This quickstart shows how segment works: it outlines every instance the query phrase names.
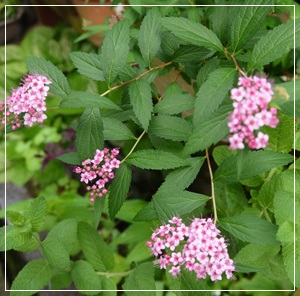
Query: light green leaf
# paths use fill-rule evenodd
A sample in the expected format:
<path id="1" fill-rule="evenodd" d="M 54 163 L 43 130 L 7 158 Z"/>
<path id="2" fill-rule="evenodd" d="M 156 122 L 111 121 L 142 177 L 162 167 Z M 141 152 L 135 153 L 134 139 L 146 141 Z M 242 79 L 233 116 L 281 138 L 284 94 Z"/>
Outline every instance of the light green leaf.
<path id="1" fill-rule="evenodd" d="M 192 134 L 188 140 L 184 149 L 184 154 L 189 155 L 198 151 L 201 151 L 207 148 L 216 143 L 226 136 L 229 132 L 229 129 L 227 125 L 229 116 L 227 111 L 230 111 L 230 106 L 225 106 L 218 109 L 218 110 L 211 114 L 209 118 L 198 123 L 193 130 Z"/>
<path id="2" fill-rule="evenodd" d="M 158 116 L 153 116 L 150 122 L 148 131 L 159 137 L 175 141 L 187 141 L 191 134 L 192 130 L 192 126 L 190 123 L 183 119 L 178 117 L 165 115 L 156 115 Z"/>
<path id="3" fill-rule="evenodd" d="M 276 234 L 278 227 L 270 222 L 251 216 L 234 216 L 230 217 L 219 218 L 219 222 L 221 227 L 233 235 L 240 240 L 252 243 L 266 245 L 272 244 L 276 244 L 280 243 L 276 239 Z"/>
<path id="4" fill-rule="evenodd" d="M 289 51 L 294 45 L 294 21 L 289 21 L 288 23 L 282 24 L 276 27 L 265 35 L 265 37 L 261 38 L 255 45 L 247 67 L 249 72 L 252 68 L 256 69 L 269 63 L 279 58 Z M 296 24 L 297 32 L 300 28 L 300 19 L 296 19 Z"/>
<path id="5" fill-rule="evenodd" d="M 101 281 L 100 280 L 96 272 L 94 271 L 92 266 L 87 262 L 83 260 L 79 260 L 74 263 L 72 270 L 72 278 L 74 282 L 76 287 L 82 294 L 87 295 L 97 295 L 102 289 Z M 98 290 L 96 291 L 89 291 L 91 290 Z M 87 290 L 85 291 L 81 291 L 82 290 Z"/>
<path id="6" fill-rule="evenodd" d="M 76 145 L 77 151 L 80 161 L 82 161 L 89 158 L 93 158 L 95 153 L 96 149 L 103 149 L 104 144 L 103 131 L 103 125 L 101 115 L 98 108 L 86 108 L 79 120 L 76 132 Z"/>
<path id="7" fill-rule="evenodd" d="M 235 155 L 230 156 L 224 160 L 215 173 L 215 179 L 224 182 L 237 182 L 246 179 L 282 165 L 285 165 L 293 161 L 293 155 L 284 154 L 279 152 L 267 151 L 259 150 L 261 151 L 240 151 Z"/>
<path id="8" fill-rule="evenodd" d="M 236 76 L 236 70 L 233 68 L 221 68 L 212 72 L 209 76 L 207 80 L 203 83 L 198 92 L 195 104 L 195 108 L 193 120 L 193 123 L 195 127 L 201 122 L 209 118 L 210 114 L 214 112 L 222 102 L 226 96 L 229 92 L 230 87 L 231 87 Z"/>
<path id="9" fill-rule="evenodd" d="M 116 284 L 114 280 L 114 279 L 104 276 L 99 276 L 102 287 L 102 289 L 101 296 L 117 296 L 117 291 L 118 289 Z M 109 290 L 111 291 L 108 291 Z"/>
<path id="10" fill-rule="evenodd" d="M 279 227 L 276 238 L 281 242 L 284 243 L 293 243 L 294 239 L 294 223 L 293 223 L 289 221 L 284 221 Z M 295 229 L 298 230 L 299 232 L 299 229 Z"/>
<path id="11" fill-rule="evenodd" d="M 4 240 L 5 232 L 5 227 L 6 229 L 6 249 L 7 251 L 13 249 L 18 249 L 31 241 L 32 235 L 32 233 L 29 225 L 25 225 L 21 227 L 17 227 L 10 225 L 9 226 L 1 227 L 0 230 L 0 237 L 4 239 L 0 239 L 0 251 L 4 251 L 5 249 L 5 238 Z"/>
<path id="12" fill-rule="evenodd" d="M 112 28 L 108 33 L 104 41 L 103 41 L 101 57 L 101 69 L 102 67 L 104 77 L 109 86 L 113 83 L 119 72 L 123 67 L 125 65 L 127 56 L 129 51 L 129 34 L 130 22 L 125 19 L 115 24 Z"/>
<path id="13" fill-rule="evenodd" d="M 245 6 L 241 7 L 235 7 L 234 11 L 231 11 L 234 13 L 234 17 L 230 27 L 231 29 L 230 43 L 232 48 L 232 53 L 236 52 L 244 46 L 255 34 L 260 28 L 262 24 L 265 20 L 268 13 L 272 8 L 271 5 L 273 4 L 271 0 L 261 0 L 256 2 L 255 4 L 258 4 L 258 6 L 250 6 L 254 3 L 248 0 L 244 2 Z M 269 5 L 271 6 L 259 6 L 260 4 Z"/>
<path id="14" fill-rule="evenodd" d="M 104 128 L 103 132 L 104 140 L 108 140 L 112 141 L 117 140 L 129 140 L 136 139 L 136 138 L 132 133 L 127 127 L 127 126 L 120 121 L 116 119 L 107 117 L 102 117 L 103 122 L 103 126 Z"/>
<path id="15" fill-rule="evenodd" d="M 132 153 L 126 160 L 129 163 L 143 169 L 151 169 L 155 170 L 170 169 L 182 166 L 187 166 L 188 162 L 185 160 L 176 156 L 173 154 L 168 152 L 157 150 L 145 149 L 147 150 L 140 150 Z"/>
<path id="16" fill-rule="evenodd" d="M 99 95 L 95 93 L 76 91 L 77 92 L 73 92 L 64 99 L 62 101 L 60 105 L 61 108 L 83 108 L 81 107 L 88 108 L 94 108 L 92 107 L 99 108 L 104 108 L 108 109 L 121 110 L 121 108 L 109 99 L 105 97 Z"/>
<path id="17" fill-rule="evenodd" d="M 77 152 L 68 152 L 57 157 L 55 158 L 63 162 L 68 164 L 79 165 L 81 164 L 79 157 Z"/>
<path id="18" fill-rule="evenodd" d="M 100 57 L 98 54 L 82 52 L 73 52 L 69 54 L 71 59 L 73 62 L 79 73 L 85 76 L 94 80 L 100 81 L 104 81 L 104 77 L 103 72 L 101 66 Z"/>
<path id="19" fill-rule="evenodd" d="M 234 150 L 228 149 L 230 148 L 226 145 L 221 145 L 216 147 L 215 147 L 212 153 L 213 158 L 217 165 L 220 166 L 223 161 L 228 157 L 234 154 L 236 154 L 236 151 Z"/>
<path id="20" fill-rule="evenodd" d="M 109 214 L 111 219 L 113 219 L 122 206 L 127 196 L 129 189 L 131 181 L 131 167 L 126 164 L 127 163 L 122 163 L 120 167 L 117 169 L 116 173 L 109 190 L 110 190 L 109 197 Z"/>
<path id="21" fill-rule="evenodd" d="M 186 292 L 182 292 L 182 296 L 189 296 L 193 290 L 200 291 L 201 295 L 202 296 L 211 296 L 211 292 L 208 292 L 207 290 L 210 290 L 209 285 L 208 287 L 207 281 L 203 280 L 195 280 L 195 273 L 191 272 L 184 268 L 181 268 L 182 279 L 180 281 L 180 290 L 186 290 L 184 291 Z M 190 291 L 186 291 L 187 290 L 192 290 Z M 206 290 L 206 291 L 202 291 L 205 290 Z"/>
<path id="22" fill-rule="evenodd" d="M 280 189 L 279 189 L 275 192 L 274 201 L 274 212 L 277 226 L 278 225 L 280 225 L 286 221 L 294 222 L 294 195 L 293 193 L 289 193 L 284 190 Z"/>
<path id="23" fill-rule="evenodd" d="M 296 288 L 300 288 L 300 280 L 298 276 L 300 271 L 300 242 L 299 238 L 296 242 L 295 249 L 294 247 L 294 243 L 287 244 L 282 246 L 283 258 L 285 267 L 289 277 L 292 283 L 295 284 Z M 295 276 L 296 281 L 294 283 L 294 274 Z M 296 261 L 295 263 L 294 257 L 295 256 Z M 296 268 L 293 267 L 295 266 Z"/>
<path id="24" fill-rule="evenodd" d="M 31 224 L 31 228 L 33 232 L 37 232 L 41 230 L 42 230 L 46 217 L 47 211 L 47 207 L 45 198 L 41 195 L 40 197 L 33 199 L 26 211 L 26 215 L 25 216 L 27 217 Z"/>
<path id="25" fill-rule="evenodd" d="M 72 283 L 71 271 L 60 271 L 54 274 L 51 280 L 51 289 L 54 290 L 60 290 L 66 288 L 66 289 L 69 288 Z"/>
<path id="26" fill-rule="evenodd" d="M 15 226 L 18 227 L 23 226 L 26 222 L 26 217 L 21 214 L 21 213 L 13 211 L 7 211 L 6 214 L 7 219 Z"/>
<path id="27" fill-rule="evenodd" d="M 218 51 L 223 51 L 223 45 L 215 34 L 215 33 L 199 23 L 196 23 L 188 19 L 181 17 L 165 17 L 161 18 L 161 22 L 164 27 L 171 31 L 174 35 L 191 44 L 194 45 L 202 46 L 214 49 Z"/>
<path id="28" fill-rule="evenodd" d="M 187 94 L 182 94 L 178 93 L 180 94 L 176 94 L 169 96 L 164 96 L 163 100 L 156 104 L 154 108 L 154 112 L 156 112 L 160 114 L 169 115 L 178 114 L 185 111 L 192 109 L 193 109 L 195 101 L 195 100 L 191 95 Z"/>
<path id="29" fill-rule="evenodd" d="M 66 269 L 70 267 L 70 260 L 69 255 L 62 243 L 57 239 L 53 237 L 51 238 L 52 237 L 48 238 L 47 238 L 42 242 L 40 247 L 41 253 L 53 268 L 62 269 Z"/>
<path id="30" fill-rule="evenodd" d="M 50 62 L 42 58 L 32 57 L 27 57 L 26 59 L 26 63 L 29 70 L 32 74 L 38 73 L 42 75 L 44 75 L 52 82 L 50 85 L 50 91 L 55 94 L 63 98 L 67 96 L 71 92 L 70 87 L 66 78 L 62 72 L 55 66 Z"/>
<path id="31" fill-rule="evenodd" d="M 156 290 L 155 286 L 154 273 L 154 267 L 152 263 L 153 262 L 148 262 L 138 265 L 125 281 L 125 283 L 121 286 L 125 290 Z M 157 292 L 144 291 L 142 294 L 144 295 L 149 296 L 155 296 Z M 128 295 L 141 295 L 141 294 L 140 292 L 134 292 L 130 291 L 132 292 L 125 292 L 127 296 Z"/>
<path id="32" fill-rule="evenodd" d="M 114 264 L 114 260 L 112 252 L 102 238 L 94 228 L 87 223 L 82 221 L 78 223 L 78 238 L 83 252 L 88 262 L 92 265 L 94 269 L 101 271 L 105 271 L 113 268 Z"/>
<path id="33" fill-rule="evenodd" d="M 160 12 L 158 8 L 153 8 L 148 11 L 141 24 L 138 37 L 138 43 L 141 53 L 146 64 L 151 68 L 153 60 L 160 48 L 161 40 L 162 27 L 159 20 L 160 20 L 161 16 Z"/>
<path id="34" fill-rule="evenodd" d="M 31 261 L 19 272 L 17 276 L 12 283 L 11 290 L 23 290 L 22 296 L 29 296 L 35 294 L 35 292 L 44 288 L 49 282 L 52 276 L 52 270 L 47 261 L 39 259 L 40 260 L 35 260 Z M 13 296 L 21 295 L 17 292 L 12 291 L 10 295 Z M 26 292 L 26 290 L 34 290 L 30 291 Z"/>
<path id="35" fill-rule="evenodd" d="M 147 81 L 143 79 L 140 79 L 133 82 L 129 85 L 129 93 L 131 105 L 133 106 L 133 110 L 144 130 L 148 129 L 150 118 L 151 120 L 151 115 L 153 108 L 152 98 L 150 85 Z"/>

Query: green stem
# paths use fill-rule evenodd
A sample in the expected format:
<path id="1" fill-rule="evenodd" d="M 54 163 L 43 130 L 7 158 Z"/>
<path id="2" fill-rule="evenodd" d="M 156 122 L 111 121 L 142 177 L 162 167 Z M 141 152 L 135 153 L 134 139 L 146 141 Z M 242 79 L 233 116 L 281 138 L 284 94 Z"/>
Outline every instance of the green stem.
<path id="1" fill-rule="evenodd" d="M 214 216 L 214 224 L 216 224 L 218 220 L 216 204 L 214 190 L 214 185 L 213 174 L 212 170 L 209 155 L 207 147 L 205 151 L 206 153 L 206 155 L 208 167 L 210 176 L 211 184 L 211 196 L 213 204 Z"/>
<path id="2" fill-rule="evenodd" d="M 121 162 L 122 163 L 131 155 L 138 144 L 146 132 L 147 131 L 143 131 L 143 132 L 139 137 L 128 154 L 126 156 Z"/>
<path id="3" fill-rule="evenodd" d="M 277 169 L 278 168 L 273 168 L 273 170 L 272 168 L 264 181 L 265 183 L 270 181 Z"/>
<path id="4" fill-rule="evenodd" d="M 262 211 L 267 221 L 271 222 L 272 224 L 272 221 L 266 209 L 264 208 L 262 208 Z"/>
<path id="5" fill-rule="evenodd" d="M 123 272 L 96 272 L 98 275 L 102 275 L 108 277 L 124 277 L 130 274 L 135 270 L 133 269 L 131 270 L 130 270 Z"/>

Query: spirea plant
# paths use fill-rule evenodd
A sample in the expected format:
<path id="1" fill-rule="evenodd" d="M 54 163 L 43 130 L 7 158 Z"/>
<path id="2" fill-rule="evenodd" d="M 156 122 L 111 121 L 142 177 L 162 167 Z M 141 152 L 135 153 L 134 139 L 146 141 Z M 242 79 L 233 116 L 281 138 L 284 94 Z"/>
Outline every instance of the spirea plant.
<path id="1" fill-rule="evenodd" d="M 299 232 L 299 219 L 294 220 L 294 207 L 299 212 L 299 182 L 298 158 L 294 158 L 294 123 L 293 84 L 288 74 L 284 82 L 276 67 L 279 63 L 287 65 L 286 72 L 293 73 L 293 61 L 290 65 L 286 60 L 293 57 L 294 40 L 298 48 L 300 39 L 295 37 L 294 31 L 299 35 L 300 21 L 292 18 L 283 23 L 271 22 L 279 11 L 272 0 L 259 0 L 254 7 L 249 0 L 241 6 L 196 6 L 126 7 L 124 14 L 107 32 L 104 40 L 97 53 L 74 51 L 69 56 L 77 71 L 85 79 L 96 81 L 100 87 L 82 91 L 72 89 L 71 82 L 59 68 L 44 58 L 29 55 L 25 60 L 29 73 L 20 87 L 12 90 L 6 103 L 0 104 L 2 125 L 6 121 L 6 132 L 25 132 L 38 124 L 41 130 L 52 124 L 47 114 L 53 110 L 75 110 L 77 115 L 68 126 L 75 134 L 75 149 L 56 157 L 56 163 L 64 163 L 81 186 L 79 190 L 57 197 L 52 191 L 42 190 L 43 194 L 18 207 L 7 207 L 7 225 L 1 228 L 2 234 L 6 233 L 6 250 L 29 252 L 39 250 L 41 258 L 27 263 L 13 281 L 11 295 L 17 294 L 16 290 L 27 290 L 26 296 L 44 288 L 55 290 L 74 287 L 84 295 L 97 295 L 104 290 L 134 290 L 149 290 L 148 295 L 156 295 L 154 290 L 197 290 L 244 289 L 244 285 L 252 289 L 260 289 L 259 281 L 274 290 L 292 289 L 300 286 L 299 277 L 294 277 L 294 259 L 298 276 L 300 267 L 299 239 L 294 237 L 294 229 Z M 133 175 L 142 175 L 155 170 L 161 181 L 150 198 L 139 196 L 133 188 Z M 209 179 L 209 192 L 204 190 L 205 174 Z M 53 98 L 59 98 L 57 106 L 47 107 Z M 125 228 L 117 229 L 121 220 Z M 1 249 L 5 249 L 3 239 Z"/>

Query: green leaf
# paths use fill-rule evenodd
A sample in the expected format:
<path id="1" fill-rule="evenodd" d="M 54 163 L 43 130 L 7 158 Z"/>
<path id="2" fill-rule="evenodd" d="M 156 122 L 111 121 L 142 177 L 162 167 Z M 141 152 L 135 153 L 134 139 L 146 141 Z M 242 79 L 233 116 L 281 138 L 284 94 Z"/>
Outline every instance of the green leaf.
<path id="1" fill-rule="evenodd" d="M 87 262 L 83 260 L 79 260 L 74 263 L 72 270 L 72 278 L 78 291 L 81 291 L 82 294 L 87 295 L 97 295 L 102 289 L 101 281 L 100 280 L 96 272 L 94 271 L 92 266 Z M 92 290 L 97 290 L 95 291 L 90 291 Z"/>
<path id="2" fill-rule="evenodd" d="M 131 105 L 133 106 L 133 110 L 144 130 L 148 129 L 150 118 L 151 120 L 151 115 L 153 108 L 152 98 L 150 85 L 147 81 L 143 79 L 138 79 L 140 80 L 136 80 L 129 85 L 129 93 Z"/>
<path id="3" fill-rule="evenodd" d="M 130 22 L 125 19 L 115 24 L 112 28 L 108 33 L 104 41 L 103 41 L 101 57 L 100 59 L 104 77 L 109 86 L 113 83 L 119 72 L 123 67 L 125 65 L 129 50 L 129 34 Z"/>
<path id="4" fill-rule="evenodd" d="M 267 134 L 269 135 L 268 147 L 265 149 L 268 149 L 279 152 L 288 153 L 293 149 L 294 141 L 294 118 L 289 116 L 281 116 L 280 119 L 279 123 L 276 128 L 267 127 L 267 126 L 263 127 L 262 131 Z"/>
<path id="5" fill-rule="evenodd" d="M 158 8 L 153 8 L 148 11 L 141 24 L 138 37 L 138 43 L 141 53 L 146 64 L 151 68 L 153 60 L 158 52 L 160 48 L 161 40 L 162 27 L 159 21 L 161 17 L 160 12 Z"/>
<path id="6" fill-rule="evenodd" d="M 259 150 L 261 151 L 251 151 L 253 152 L 242 151 L 225 159 L 216 171 L 215 174 L 215 179 L 224 182 L 237 182 L 251 177 L 267 171 L 273 168 L 288 164 L 293 161 L 293 155 L 284 154 L 279 152 L 267 151 Z"/>
<path id="7" fill-rule="evenodd" d="M 236 263 L 236 270 L 239 272 L 250 272 L 267 269 L 270 263 L 271 259 L 275 257 L 279 253 L 280 249 L 280 245 L 268 245 L 252 244 L 248 244 L 238 252 L 238 253 L 233 259 Z"/>
<path id="8" fill-rule="evenodd" d="M 210 197 L 204 195 L 191 192 L 187 191 L 177 192 L 171 192 L 161 191 L 163 192 L 158 191 L 153 197 L 153 201 L 156 213 L 159 219 L 163 221 L 167 221 L 174 216 L 174 214 L 182 215 L 190 212 L 205 204 L 210 198 Z"/>
<path id="9" fill-rule="evenodd" d="M 212 29 L 213 31 L 222 42 L 225 41 L 227 42 L 229 33 L 229 26 L 232 18 L 231 17 L 231 7 L 223 6 L 212 6 L 214 7 L 209 7 L 209 8 L 212 12 L 210 16 L 208 17 L 211 19 Z"/>
<path id="10" fill-rule="evenodd" d="M 175 141 L 187 141 L 191 134 L 192 130 L 192 126 L 190 123 L 183 119 L 178 117 L 165 115 L 156 115 L 158 116 L 153 116 L 150 122 L 148 132 L 153 134 L 159 137 Z"/>
<path id="11" fill-rule="evenodd" d="M 293 243 L 294 239 L 294 223 L 293 223 L 289 221 L 284 221 L 279 227 L 276 237 L 277 239 L 278 240 L 283 243 Z M 296 228 L 297 234 L 299 230 L 299 229 Z"/>
<path id="12" fill-rule="evenodd" d="M 78 238 L 83 252 L 88 262 L 92 265 L 94 269 L 101 271 L 105 271 L 113 268 L 114 264 L 114 258 L 112 252 L 102 238 L 94 228 L 87 223 L 82 221 L 78 223 Z"/>
<path id="13" fill-rule="evenodd" d="M 214 112 L 222 102 L 226 96 L 229 92 L 230 87 L 231 87 L 236 76 L 236 70 L 232 68 L 221 68 L 212 72 L 207 79 L 200 88 L 197 94 L 195 105 L 195 109 L 194 113 L 193 122 L 194 126 L 196 126 L 201 122 L 209 118 L 210 114 Z"/>
<path id="14" fill-rule="evenodd" d="M 35 292 L 44 288 L 49 282 L 52 276 L 52 270 L 47 261 L 39 259 L 28 262 L 23 269 L 19 272 L 17 276 L 12 283 L 11 290 L 22 290 L 22 296 L 29 296 L 35 294 Z M 12 291 L 10 295 L 14 296 L 15 295 L 20 295 L 20 292 Z M 24 290 L 34 290 L 27 292 Z"/>
<path id="15" fill-rule="evenodd" d="M 172 153 L 180 157 L 184 146 L 180 142 L 176 142 L 169 140 L 164 139 L 156 136 L 156 135 L 149 133 L 148 135 L 151 142 L 155 149 L 160 150 L 161 150 Z"/>
<path id="16" fill-rule="evenodd" d="M 71 272 L 67 271 L 60 271 L 56 273 L 55 274 L 51 280 L 51 289 L 54 290 L 60 290 L 64 288 L 69 288 L 72 283 L 72 281 Z"/>
<path id="17" fill-rule="evenodd" d="M 117 296 L 117 289 L 118 289 L 116 284 L 114 280 L 108 277 L 104 276 L 100 276 L 99 278 L 102 286 L 101 296 Z"/>
<path id="18" fill-rule="evenodd" d="M 196 60 L 198 64 L 199 63 L 204 60 L 212 56 L 215 52 L 207 48 L 194 45 L 183 45 L 175 51 L 171 59 L 175 62 L 185 64 L 189 63 L 193 63 L 194 64 Z"/>
<path id="19" fill-rule="evenodd" d="M 197 75 L 197 77 L 196 79 L 198 87 L 201 87 L 203 83 L 207 80 L 210 74 L 211 73 L 219 67 L 220 59 L 219 61 L 216 57 L 214 58 L 213 58 L 204 64 L 200 69 Z"/>
<path id="20" fill-rule="evenodd" d="M 47 211 L 47 207 L 45 198 L 42 196 L 37 198 L 33 199 L 26 211 L 26 215 L 25 216 L 27 217 L 31 224 L 31 228 L 33 232 L 36 232 L 41 231 L 45 222 Z"/>
<path id="21" fill-rule="evenodd" d="M 63 98 L 65 97 L 71 92 L 70 87 L 66 78 L 62 72 L 55 66 L 50 62 L 42 58 L 32 57 L 27 57 L 26 60 L 26 64 L 29 70 L 32 74 L 38 73 L 45 76 L 49 79 L 51 80 L 50 89 L 51 92 Z"/>
<path id="22" fill-rule="evenodd" d="M 89 158 L 93 158 L 95 153 L 96 149 L 102 150 L 104 145 L 103 140 L 104 142 L 103 133 L 103 125 L 101 115 L 98 108 L 86 108 L 79 120 L 76 132 L 76 145 L 77 151 L 80 161 L 82 161 Z"/>
<path id="23" fill-rule="evenodd" d="M 94 108 L 92 107 L 99 108 L 104 108 L 108 109 L 121 110 L 121 108 L 109 99 L 105 97 L 99 95 L 95 93 L 76 91 L 77 92 L 73 92 L 64 99 L 62 101 L 60 105 L 60 107 L 65 108 L 83 108 L 81 107 L 88 108 Z"/>
<path id="24" fill-rule="evenodd" d="M 3 227 L 0 228 L 0 237 L 4 238 L 5 232 L 5 227 L 6 229 L 6 249 L 7 251 L 13 249 L 18 249 L 31 241 L 32 236 L 32 232 L 31 231 L 30 226 L 25 224 L 24 226 L 20 227 L 16 227 L 11 225 Z M 0 248 L 1 252 L 5 250 L 5 240 L 1 239 Z"/>
<path id="25" fill-rule="evenodd" d="M 218 51 L 223 51 L 223 46 L 221 42 L 215 34 L 215 33 L 210 30 L 206 27 L 198 23 L 196 23 L 188 19 L 181 17 L 165 17 L 160 19 L 163 26 L 172 32 L 175 36 L 180 38 L 185 41 L 189 42 L 190 44 L 195 45 L 202 46 L 214 49 Z"/>
<path id="26" fill-rule="evenodd" d="M 228 157 L 234 154 L 236 154 L 236 151 L 234 150 L 228 149 L 230 148 L 226 145 L 222 145 L 215 147 L 212 153 L 214 161 L 215 161 L 218 166 L 220 166 L 223 161 Z"/>
<path id="27" fill-rule="evenodd" d="M 131 167 L 126 164 L 127 163 L 122 163 L 118 169 L 117 170 L 114 178 L 110 187 L 109 200 L 109 214 L 111 219 L 113 219 L 122 206 L 127 196 L 129 189 L 131 181 Z"/>
<path id="28" fill-rule="evenodd" d="M 49 237 L 51 238 L 47 238 L 42 242 L 40 247 L 41 253 L 49 263 L 51 267 L 59 269 L 66 269 L 70 267 L 70 260 L 68 252 L 66 250 L 63 245 L 58 239 Z"/>
<path id="29" fill-rule="evenodd" d="M 278 227 L 270 222 L 251 216 L 235 216 L 231 217 L 225 217 L 219 219 L 220 226 L 224 229 L 229 232 L 237 238 L 243 241 L 259 244 L 266 245 L 272 244 L 276 244 L 280 243 L 276 239 L 276 234 Z"/>
<path id="30" fill-rule="evenodd" d="M 282 249 L 285 268 L 292 283 L 295 284 L 296 288 L 300 288 L 300 280 L 298 276 L 300 271 L 300 242 L 299 238 L 296 242 L 295 249 L 294 247 L 294 243 L 283 245 Z M 294 279 L 295 277 L 295 281 L 294 283 Z M 293 259 L 295 258 L 296 260 Z"/>
<path id="31" fill-rule="evenodd" d="M 69 54 L 69 55 L 72 61 L 80 74 L 94 80 L 100 81 L 104 81 L 104 77 L 103 72 L 101 66 L 100 57 L 98 54 L 81 52 L 73 52 Z"/>
<path id="32" fill-rule="evenodd" d="M 103 132 L 104 140 L 108 140 L 112 141 L 117 140 L 130 140 L 135 139 L 136 141 L 136 138 L 132 133 L 127 127 L 127 126 L 120 121 L 116 119 L 107 117 L 102 117 L 103 122 L 103 126 L 104 128 Z"/>
<path id="33" fill-rule="evenodd" d="M 51 229 L 47 236 L 47 239 L 55 239 L 59 241 L 68 253 L 70 255 L 72 251 L 75 243 L 76 243 L 77 239 L 77 223 L 76 219 L 67 219 L 60 222 Z"/>
<path id="34" fill-rule="evenodd" d="M 96 198 L 94 204 L 94 227 L 97 231 L 99 224 L 99 223 L 101 219 L 102 214 L 105 204 L 105 196 L 101 197 L 103 198 Z"/>
<path id="35" fill-rule="evenodd" d="M 294 220 L 294 195 L 293 193 L 289 193 L 284 190 L 280 189 L 278 189 L 275 194 L 274 199 L 274 212 L 277 226 L 278 225 L 280 225 L 287 221 L 293 222 Z"/>
<path id="36" fill-rule="evenodd" d="M 156 290 L 154 276 L 154 270 L 153 263 L 151 262 L 148 262 L 138 265 L 125 281 L 125 283 L 121 286 L 125 290 L 142 290 L 145 292 L 141 293 L 144 295 L 151 296 L 155 296 L 156 292 L 145 291 L 143 290 Z M 142 294 L 139 292 L 135 292 L 131 291 L 130 293 L 126 292 L 125 291 L 126 295 L 140 295 Z"/>
<path id="37" fill-rule="evenodd" d="M 230 106 L 225 106 L 220 108 L 216 111 L 210 115 L 210 117 L 202 121 L 197 124 L 188 140 L 184 149 L 184 154 L 189 155 L 198 151 L 201 151 L 207 148 L 216 143 L 226 136 L 229 132 L 229 129 L 227 125 L 229 116 L 227 111 L 229 111 Z"/>
<path id="38" fill-rule="evenodd" d="M 159 220 L 158 216 L 156 212 L 155 206 L 153 201 L 151 201 L 142 209 L 137 213 L 133 220 L 137 222 L 146 221 Z"/>
<path id="39" fill-rule="evenodd" d="M 201 296 L 210 296 L 211 292 L 206 291 L 211 289 L 209 287 L 206 280 L 195 280 L 195 273 L 189 271 L 183 268 L 181 268 L 182 277 L 180 279 L 180 290 L 184 290 L 186 292 L 182 292 L 182 296 L 189 296 L 193 290 L 196 291 L 201 291 Z"/>
<path id="40" fill-rule="evenodd" d="M 81 164 L 79 157 L 77 152 L 68 152 L 57 157 L 55 158 L 63 162 L 68 164 L 79 165 Z"/>
<path id="41" fill-rule="evenodd" d="M 251 6 L 252 2 L 248 0 L 244 2 L 245 6 L 241 7 L 236 7 L 233 12 L 234 17 L 230 27 L 231 27 L 231 35 L 230 42 L 232 49 L 232 53 L 236 52 L 242 48 L 255 34 L 259 30 L 261 26 L 264 22 L 268 13 L 272 8 L 271 6 L 259 6 L 260 4 L 269 5 L 273 4 L 271 0 L 261 0 L 256 2 L 257 6 Z"/>
<path id="42" fill-rule="evenodd" d="M 154 112 L 162 114 L 167 115 L 179 114 L 180 113 L 194 108 L 195 99 L 190 95 L 188 94 L 173 94 L 175 95 L 168 96 L 164 96 L 163 100 L 156 104 L 154 108 Z"/>
<path id="43" fill-rule="evenodd" d="M 182 166 L 187 166 L 188 162 L 183 159 L 178 157 L 171 153 L 159 150 L 144 149 L 146 150 L 140 150 L 132 153 L 126 160 L 129 163 L 143 169 L 151 169 L 155 170 L 170 169 Z"/>
<path id="44" fill-rule="evenodd" d="M 13 211 L 7 211 L 6 214 L 7 219 L 15 226 L 18 227 L 23 226 L 26 222 L 26 217 L 21 214 L 21 213 Z"/>
<path id="45" fill-rule="evenodd" d="M 256 69 L 269 63 L 279 58 L 289 51 L 294 45 L 294 21 L 289 21 L 288 23 L 282 24 L 276 27 L 272 30 L 268 32 L 265 36 L 258 41 L 254 47 L 247 67 L 249 72 L 252 68 Z M 298 31 L 300 26 L 300 19 L 296 19 L 296 27 Z"/>

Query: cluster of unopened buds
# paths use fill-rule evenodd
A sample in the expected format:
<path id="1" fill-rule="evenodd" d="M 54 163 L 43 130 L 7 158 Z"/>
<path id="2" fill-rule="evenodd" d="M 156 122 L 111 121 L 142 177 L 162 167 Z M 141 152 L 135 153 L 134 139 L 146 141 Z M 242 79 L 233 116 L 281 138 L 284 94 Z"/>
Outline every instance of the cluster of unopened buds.
<path id="1" fill-rule="evenodd" d="M 12 96 L 8 98 L 7 103 L 6 122 L 12 124 L 12 130 L 18 129 L 21 125 L 19 115 L 22 114 L 24 122 L 23 121 L 24 126 L 32 126 L 36 122 L 42 124 L 47 117 L 44 113 L 46 110 L 46 104 L 45 100 L 48 93 L 50 81 L 44 76 L 38 74 L 32 75 L 27 74 L 23 79 L 23 84 L 16 89 L 12 89 Z M 4 109 L 4 105 L 1 105 L 1 113 L 5 115 Z M 1 123 L 5 125 L 5 121 L 2 114 L 1 120 L 2 119 Z"/>
<path id="2" fill-rule="evenodd" d="M 252 76 L 248 77 L 239 77 L 238 84 L 239 87 L 231 89 L 231 99 L 234 101 L 233 104 L 234 109 L 228 122 L 228 126 L 232 134 L 229 138 L 231 149 L 244 149 L 246 143 L 251 149 L 258 149 L 265 148 L 268 144 L 269 136 L 261 132 L 260 129 L 264 126 L 268 126 L 274 128 L 276 127 L 279 121 L 276 115 L 277 113 L 277 108 L 271 108 L 268 111 L 268 106 L 272 98 L 273 93 L 271 84 L 265 77 Z"/>
<path id="3" fill-rule="evenodd" d="M 2 130 L 6 123 L 11 124 L 12 131 L 13 130 L 15 130 L 21 127 L 21 123 L 18 115 L 12 114 L 14 113 L 9 112 L 9 105 L 4 102 L 0 102 L 0 123 L 1 121 L 0 127 L 0 131 Z"/>
<path id="4" fill-rule="evenodd" d="M 105 187 L 108 182 L 114 178 L 114 174 L 113 169 L 119 168 L 120 162 L 116 157 L 119 153 L 119 149 L 115 148 L 111 150 L 105 148 L 102 150 L 96 150 L 95 154 L 93 159 L 87 159 L 81 163 L 83 167 L 75 167 L 74 172 L 78 173 L 81 177 L 80 181 L 87 184 L 91 183 L 93 184 L 86 187 L 87 191 L 90 191 L 90 201 L 94 203 L 95 197 L 103 197 L 108 191 L 106 187 Z"/>
<path id="5" fill-rule="evenodd" d="M 217 281 L 222 279 L 222 274 L 225 273 L 228 279 L 235 277 L 232 274 L 235 269 L 235 265 L 228 255 L 227 244 L 217 228 L 211 219 L 198 218 L 194 218 L 189 226 L 185 225 L 180 218 L 175 216 L 169 222 L 169 224 L 165 224 L 156 229 L 151 236 L 151 240 L 146 243 L 155 257 L 159 258 L 160 269 L 168 269 L 171 274 L 175 277 L 181 274 L 182 268 L 196 273 L 196 279 L 205 279 L 208 275 L 212 281 Z"/>

